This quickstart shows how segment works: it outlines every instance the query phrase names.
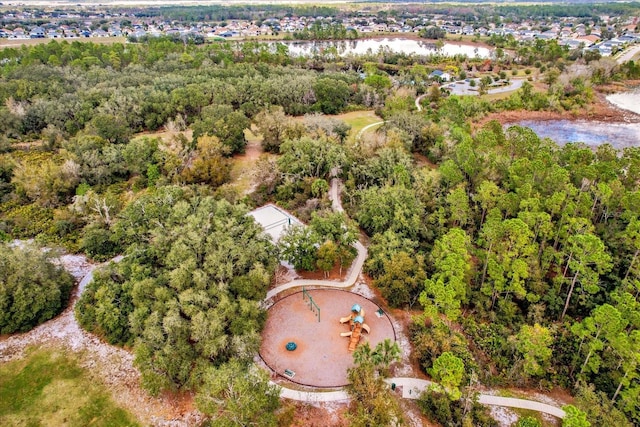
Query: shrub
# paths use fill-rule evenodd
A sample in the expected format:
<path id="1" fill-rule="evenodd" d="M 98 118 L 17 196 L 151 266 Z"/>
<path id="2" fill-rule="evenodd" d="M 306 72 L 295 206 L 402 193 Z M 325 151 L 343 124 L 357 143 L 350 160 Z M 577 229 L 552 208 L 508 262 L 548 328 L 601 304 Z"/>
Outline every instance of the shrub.
<path id="1" fill-rule="evenodd" d="M 54 265 L 49 258 L 51 256 L 34 247 L 12 247 L 6 244 L 0 244 L 0 333 L 4 334 L 16 332 L 24 332 L 52 318 L 62 311 L 67 304 L 74 282 L 72 276 L 61 267 Z"/>

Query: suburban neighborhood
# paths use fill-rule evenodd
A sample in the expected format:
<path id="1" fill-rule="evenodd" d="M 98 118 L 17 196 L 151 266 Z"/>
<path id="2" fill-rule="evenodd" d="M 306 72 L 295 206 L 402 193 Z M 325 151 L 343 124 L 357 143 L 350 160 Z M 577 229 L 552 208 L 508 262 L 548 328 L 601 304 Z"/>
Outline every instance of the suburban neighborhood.
<path id="1" fill-rule="evenodd" d="M 175 20 L 164 19 L 160 16 L 142 16 L 134 11 L 124 9 L 119 11 L 99 10 L 34 10 L 0 11 L 0 38 L 15 39 L 63 39 L 125 37 L 136 39 L 143 37 L 173 36 L 203 40 L 260 38 L 289 39 L 295 34 L 316 25 L 326 26 L 339 25 L 359 36 L 370 37 L 374 35 L 400 34 L 425 36 L 427 29 L 434 28 L 450 37 L 465 36 L 476 38 L 493 36 L 511 38 L 517 42 L 529 42 L 537 40 L 557 40 L 558 44 L 573 49 L 581 48 L 598 51 L 601 56 L 609 56 L 629 45 L 640 42 L 640 37 L 638 17 L 622 20 L 618 17 L 600 16 L 597 21 L 576 17 L 568 17 L 552 21 L 545 18 L 524 20 L 520 22 L 504 17 L 498 17 L 493 22 L 481 24 L 476 16 L 465 19 L 455 15 L 413 13 L 406 13 L 402 16 L 382 15 L 373 11 L 363 10 L 339 16 L 296 16 L 272 17 L 260 20 L 245 20 L 235 19 L 216 22 L 182 22 Z"/>

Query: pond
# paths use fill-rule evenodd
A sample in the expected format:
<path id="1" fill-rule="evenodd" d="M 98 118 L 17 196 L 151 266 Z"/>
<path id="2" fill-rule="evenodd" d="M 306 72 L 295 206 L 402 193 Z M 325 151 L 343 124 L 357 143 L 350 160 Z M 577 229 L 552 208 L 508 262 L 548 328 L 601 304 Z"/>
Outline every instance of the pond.
<path id="1" fill-rule="evenodd" d="M 437 54 L 446 56 L 465 55 L 469 57 L 488 58 L 491 54 L 491 50 L 487 48 L 462 44 L 446 43 L 441 47 L 437 47 L 436 44 L 430 41 L 417 40 L 405 38 L 379 38 L 375 39 L 367 39 L 336 41 L 308 41 L 282 42 L 288 46 L 290 54 L 300 56 L 305 56 L 312 55 L 325 49 L 335 47 L 338 55 L 361 55 L 369 53 L 374 54 L 381 49 L 388 49 L 393 52 L 428 56 Z"/>
<path id="2" fill-rule="evenodd" d="M 531 128 L 541 137 L 547 137 L 561 145 L 574 142 L 581 142 L 593 147 L 606 143 L 610 143 L 615 149 L 622 149 L 626 147 L 636 146 L 640 146 L 640 123 L 629 123 L 619 122 L 611 123 L 595 121 L 548 120 L 541 121 L 531 120 L 519 121 L 519 125 Z"/>

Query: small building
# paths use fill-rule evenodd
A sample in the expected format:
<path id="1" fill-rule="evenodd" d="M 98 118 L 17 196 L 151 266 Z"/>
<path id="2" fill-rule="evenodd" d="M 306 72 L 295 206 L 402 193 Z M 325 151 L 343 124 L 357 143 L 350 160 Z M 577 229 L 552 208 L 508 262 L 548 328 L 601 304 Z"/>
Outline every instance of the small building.
<path id="1" fill-rule="evenodd" d="M 267 204 L 248 213 L 248 215 L 252 216 L 258 224 L 262 226 L 265 231 L 271 238 L 274 243 L 277 243 L 281 236 L 287 228 L 296 225 L 302 226 L 303 225 L 297 218 L 280 208 L 272 204 Z"/>
<path id="2" fill-rule="evenodd" d="M 441 81 L 447 81 L 451 80 L 452 76 L 448 73 L 441 70 L 434 70 L 429 74 L 429 78 L 434 79 Z"/>

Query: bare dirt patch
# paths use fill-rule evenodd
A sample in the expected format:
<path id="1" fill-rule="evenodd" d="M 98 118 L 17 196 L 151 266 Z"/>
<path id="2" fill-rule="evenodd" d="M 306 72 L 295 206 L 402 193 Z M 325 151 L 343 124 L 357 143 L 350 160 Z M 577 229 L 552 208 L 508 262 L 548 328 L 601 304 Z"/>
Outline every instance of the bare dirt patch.
<path id="1" fill-rule="evenodd" d="M 290 427 L 324 427 L 328 426 L 337 427 L 346 427 L 349 425 L 345 416 L 349 406 L 345 403 L 324 403 L 308 404 L 297 402 L 292 404 L 293 408 L 293 422 Z"/>
<path id="2" fill-rule="evenodd" d="M 255 134 L 256 129 L 247 129 L 244 134 L 247 141 L 244 153 L 233 156 L 233 161 L 231 173 L 231 183 L 237 190 L 239 194 L 245 195 L 251 193 L 259 183 L 256 181 L 255 164 L 264 152 L 262 148 L 262 137 Z"/>

